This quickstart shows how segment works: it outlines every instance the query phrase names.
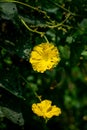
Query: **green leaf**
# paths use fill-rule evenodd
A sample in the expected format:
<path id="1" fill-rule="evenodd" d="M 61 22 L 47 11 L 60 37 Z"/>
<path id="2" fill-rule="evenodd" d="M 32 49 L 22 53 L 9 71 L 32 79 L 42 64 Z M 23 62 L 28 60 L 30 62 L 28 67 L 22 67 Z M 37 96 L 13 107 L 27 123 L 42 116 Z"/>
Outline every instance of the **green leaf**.
<path id="1" fill-rule="evenodd" d="M 71 36 L 67 36 L 66 41 L 67 43 L 71 44 L 73 40 L 73 37 Z"/>
<path id="2" fill-rule="evenodd" d="M 12 19 L 17 15 L 18 11 L 16 5 L 17 4 L 11 3 L 6 2 L 8 3 L 4 2 L 1 2 L 3 3 L 0 3 L 0 8 L 1 16 L 3 19 L 7 19 L 8 20 Z"/>
<path id="3" fill-rule="evenodd" d="M 60 54 L 61 52 L 61 57 L 65 59 L 69 59 L 70 57 L 70 48 L 66 45 L 64 46 L 59 46 Z"/>
<path id="4" fill-rule="evenodd" d="M 12 63 L 11 58 L 10 57 L 6 57 L 4 60 L 5 63 L 9 65 L 13 64 Z"/>
<path id="5" fill-rule="evenodd" d="M 3 117 L 7 118 L 13 122 L 14 123 L 20 125 L 18 126 L 23 126 L 24 125 L 24 121 L 23 116 L 21 112 L 17 112 L 9 108 L 0 106 L 0 109 Z"/>
<path id="6" fill-rule="evenodd" d="M 87 57 L 87 51 L 85 50 L 80 54 L 83 56 Z"/>

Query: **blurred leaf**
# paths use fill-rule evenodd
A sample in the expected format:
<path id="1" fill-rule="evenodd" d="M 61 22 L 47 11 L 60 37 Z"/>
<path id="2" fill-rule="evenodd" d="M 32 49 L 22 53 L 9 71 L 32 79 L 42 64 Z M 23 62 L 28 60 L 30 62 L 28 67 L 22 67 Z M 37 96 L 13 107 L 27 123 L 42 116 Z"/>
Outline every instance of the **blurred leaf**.
<path id="1" fill-rule="evenodd" d="M 66 46 L 61 46 L 60 44 L 59 48 L 61 55 L 62 58 L 66 59 L 66 60 L 70 58 L 70 50 L 69 46 L 65 45 Z"/>
<path id="2" fill-rule="evenodd" d="M 27 84 L 27 88 L 31 89 L 33 92 L 39 91 L 38 90 L 37 84 L 31 83 L 30 82 Z"/>
<path id="3" fill-rule="evenodd" d="M 48 13 L 57 14 L 58 10 L 58 8 L 48 8 L 50 9 L 45 9 Z"/>
<path id="4" fill-rule="evenodd" d="M 87 59 L 87 50 L 85 50 L 80 54 L 83 56 Z"/>
<path id="5" fill-rule="evenodd" d="M 10 3 L 6 2 L 8 3 L 3 2 L 1 3 L 0 1 L 0 13 L 2 18 L 4 19 L 11 20 L 17 15 L 18 11 L 16 5 L 14 3 Z"/>
<path id="6" fill-rule="evenodd" d="M 6 49 L 2 48 L 1 53 L 2 57 L 3 56 L 7 53 Z"/>
<path id="7" fill-rule="evenodd" d="M 72 36 L 68 36 L 66 39 L 66 42 L 70 44 L 73 42 L 73 37 Z"/>
<path id="8" fill-rule="evenodd" d="M 6 57 L 4 60 L 5 63 L 11 65 L 12 63 L 11 58 L 10 57 Z"/>
<path id="9" fill-rule="evenodd" d="M 6 107 L 4 107 L 0 106 L 1 112 L 3 113 L 4 117 L 8 118 L 10 120 L 14 123 L 20 125 L 18 126 L 23 126 L 24 125 L 24 121 L 22 113 L 20 112 L 13 111 L 13 110 Z"/>
<path id="10" fill-rule="evenodd" d="M 86 29 L 87 29 L 87 19 L 85 17 L 79 25 L 81 28 Z"/>
<path id="11" fill-rule="evenodd" d="M 73 72 L 71 72 L 74 80 L 81 79 L 79 80 L 83 80 L 83 78 L 84 78 L 82 73 L 81 72 L 80 68 L 76 66 L 72 68 L 71 71 Z"/>

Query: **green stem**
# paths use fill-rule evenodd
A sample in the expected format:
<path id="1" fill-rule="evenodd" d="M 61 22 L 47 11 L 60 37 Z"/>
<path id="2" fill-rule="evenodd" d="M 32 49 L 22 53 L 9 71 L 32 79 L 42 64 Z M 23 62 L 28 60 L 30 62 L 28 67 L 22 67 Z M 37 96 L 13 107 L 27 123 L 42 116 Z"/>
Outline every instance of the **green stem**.
<path id="1" fill-rule="evenodd" d="M 67 20 L 70 16 L 72 14 L 69 13 L 65 19 L 64 18 L 64 22 L 63 20 L 62 22 L 55 25 L 50 26 L 49 24 L 48 27 L 51 28 L 56 28 L 63 25 Z"/>
<path id="2" fill-rule="evenodd" d="M 48 126 L 47 128 L 47 123 L 48 119 L 43 119 L 43 130 L 49 130 Z"/>
<path id="3" fill-rule="evenodd" d="M 21 2 L 13 0 L 8 1 L 10 0 L 5 0 L 0 2 L 4 2 L 17 3 L 23 5 L 34 10 L 38 11 L 38 12 L 43 14 L 48 20 L 49 18 L 49 21 L 53 21 L 50 19 L 50 15 L 49 17 L 46 12 L 42 10 L 39 9 L 39 8 L 31 6 L 31 5 Z"/>
<path id="4" fill-rule="evenodd" d="M 45 35 L 43 36 L 47 43 L 49 43 L 49 42 L 46 36 Z"/>
<path id="5" fill-rule="evenodd" d="M 56 6 L 60 8 L 69 13 L 72 15 L 77 16 L 75 15 L 79 16 L 78 15 L 65 8 L 59 4 L 52 1 L 53 0 L 47 0 Z"/>
<path id="6" fill-rule="evenodd" d="M 44 34 L 44 32 L 40 32 L 34 29 L 34 30 L 29 27 L 22 18 L 19 17 L 21 21 L 29 31 L 42 35 L 40 36 L 45 38 L 43 39 L 45 39 L 48 44 L 49 42 L 47 38 Z"/>
<path id="7" fill-rule="evenodd" d="M 20 17 L 19 17 L 21 21 L 28 30 L 35 33 L 42 35 L 41 36 L 41 37 L 45 34 L 42 32 L 40 32 L 35 29 L 34 30 L 29 27 L 24 20 Z"/>
<path id="8" fill-rule="evenodd" d="M 41 97 L 34 91 L 33 90 L 34 95 L 41 101 Z M 21 75 L 20 76 L 25 82 L 25 83 L 29 84 L 30 88 L 31 87 L 28 81 Z"/>

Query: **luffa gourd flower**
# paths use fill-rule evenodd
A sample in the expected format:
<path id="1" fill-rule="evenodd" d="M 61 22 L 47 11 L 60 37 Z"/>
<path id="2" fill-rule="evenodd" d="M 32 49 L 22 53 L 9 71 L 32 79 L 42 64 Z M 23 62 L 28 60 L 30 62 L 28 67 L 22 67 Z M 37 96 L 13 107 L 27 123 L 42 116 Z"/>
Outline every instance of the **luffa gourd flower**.
<path id="1" fill-rule="evenodd" d="M 60 60 L 59 52 L 57 48 L 58 47 L 53 46 L 55 45 L 51 43 L 46 42 L 48 43 L 42 43 L 38 45 L 36 45 L 33 49 L 31 53 L 30 58 L 29 60 L 32 65 L 33 70 L 39 72 L 43 73 L 44 71 L 49 70 L 56 66 L 58 64 Z"/>
<path id="2" fill-rule="evenodd" d="M 52 101 L 48 100 L 44 100 L 39 103 L 35 103 L 37 104 L 34 103 L 32 106 L 32 110 L 35 114 L 44 118 L 44 119 L 48 119 L 54 116 L 59 116 L 61 113 L 61 109 L 55 105 L 52 106 L 51 103 L 52 105 Z"/>

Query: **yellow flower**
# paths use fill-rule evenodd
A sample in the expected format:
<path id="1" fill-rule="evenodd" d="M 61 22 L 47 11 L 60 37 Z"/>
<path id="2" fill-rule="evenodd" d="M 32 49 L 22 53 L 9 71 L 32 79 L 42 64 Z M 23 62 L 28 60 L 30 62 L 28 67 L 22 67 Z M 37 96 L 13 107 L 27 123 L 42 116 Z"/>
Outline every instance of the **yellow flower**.
<path id="1" fill-rule="evenodd" d="M 55 106 L 57 105 L 52 105 L 54 106 L 50 105 L 53 103 L 49 100 L 45 100 L 41 101 L 41 103 L 37 103 L 36 105 L 35 102 L 32 106 L 32 111 L 39 116 L 42 116 L 44 119 L 53 117 L 54 116 L 59 116 L 61 113 L 61 109 L 57 107 Z"/>
<path id="2" fill-rule="evenodd" d="M 30 57 L 30 60 L 29 60 L 32 65 L 34 71 L 41 72 L 42 73 L 47 70 L 49 70 L 56 66 L 59 62 L 60 61 L 59 52 L 57 48 L 58 47 L 53 46 L 55 45 L 51 43 L 42 43 L 38 45 L 33 48 L 33 52 L 32 50 Z"/>

